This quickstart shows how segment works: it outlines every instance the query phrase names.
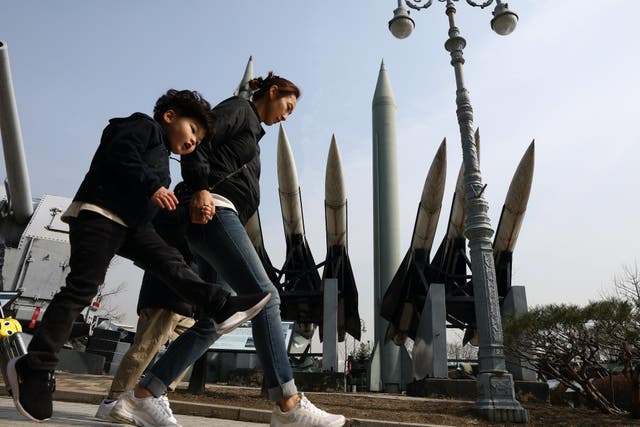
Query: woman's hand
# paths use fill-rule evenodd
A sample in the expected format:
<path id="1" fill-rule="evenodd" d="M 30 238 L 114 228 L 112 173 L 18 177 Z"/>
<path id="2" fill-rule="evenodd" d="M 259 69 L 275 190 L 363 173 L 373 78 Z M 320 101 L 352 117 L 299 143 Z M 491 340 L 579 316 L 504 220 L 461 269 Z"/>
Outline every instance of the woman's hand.
<path id="1" fill-rule="evenodd" d="M 190 218 L 192 223 L 199 224 L 205 224 L 210 221 L 215 213 L 215 205 L 212 196 L 208 190 L 200 190 L 193 194 L 190 207 Z"/>
<path id="2" fill-rule="evenodd" d="M 166 209 L 171 211 L 176 209 L 178 204 L 178 200 L 172 191 L 165 187 L 161 187 L 151 196 L 151 200 L 162 209 Z"/>

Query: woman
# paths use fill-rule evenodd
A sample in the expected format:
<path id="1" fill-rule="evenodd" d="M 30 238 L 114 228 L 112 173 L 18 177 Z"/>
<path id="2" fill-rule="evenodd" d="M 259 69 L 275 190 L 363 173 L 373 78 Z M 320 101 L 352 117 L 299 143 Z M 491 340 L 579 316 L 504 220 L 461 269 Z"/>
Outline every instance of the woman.
<path id="1" fill-rule="evenodd" d="M 298 394 L 288 357 L 280 319 L 280 300 L 277 290 L 268 277 L 244 228 L 246 222 L 259 206 L 259 180 L 260 172 L 259 141 L 265 133 L 261 123 L 269 126 L 285 120 L 295 108 L 301 92 L 295 84 L 270 72 L 267 77 L 252 80 L 249 85 L 254 92 L 251 100 L 232 97 L 218 104 L 213 110 L 216 116 L 216 133 L 211 143 L 200 147 L 194 153 L 182 157 L 181 166 L 185 184 L 193 193 L 191 204 L 191 223 L 187 231 L 187 238 L 193 251 L 212 266 L 239 295 L 262 291 L 271 293 L 271 299 L 263 311 L 252 320 L 253 335 L 257 354 L 263 368 L 269 399 L 275 403 L 270 426 L 292 425 L 338 427 L 344 425 L 346 419 L 341 415 L 330 414 L 317 408 L 302 394 Z M 141 417 L 155 425 L 177 425 L 164 394 L 169 384 L 188 366 L 197 360 L 217 338 L 212 319 L 202 319 L 179 337 L 136 387 L 135 393 L 126 393 L 111 413 L 115 418 L 130 422 L 131 418 Z"/>

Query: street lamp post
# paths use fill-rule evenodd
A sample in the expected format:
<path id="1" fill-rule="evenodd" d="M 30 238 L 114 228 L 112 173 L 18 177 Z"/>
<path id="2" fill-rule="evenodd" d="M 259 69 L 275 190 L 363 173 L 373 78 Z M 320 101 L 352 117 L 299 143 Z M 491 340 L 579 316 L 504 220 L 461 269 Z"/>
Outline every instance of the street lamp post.
<path id="1" fill-rule="evenodd" d="M 476 410 L 488 419 L 496 421 L 528 422 L 528 413 L 515 398 L 513 378 L 506 368 L 503 345 L 503 337 L 496 281 L 496 276 L 491 238 L 493 233 L 488 215 L 488 205 L 483 195 L 485 187 L 482 182 L 474 138 L 473 123 L 473 112 L 469 95 L 464 83 L 463 70 L 464 59 L 463 52 L 466 43 L 455 24 L 455 0 L 437 0 L 446 3 L 446 14 L 449 20 L 449 37 L 445 43 L 445 49 L 451 54 L 451 64 L 455 70 L 457 115 L 461 138 L 464 170 L 464 183 L 466 199 L 466 215 L 465 234 L 469 242 L 475 306 L 479 343 L 479 353 L 478 397 L 475 404 Z M 493 12 L 494 17 L 491 21 L 491 28 L 500 35 L 508 35 L 514 30 L 519 16 L 509 10 L 507 4 L 497 0 L 497 4 Z M 393 35 L 399 38 L 405 38 L 409 36 L 415 25 L 408 10 L 402 6 L 402 0 L 398 0 L 398 8 L 394 10 L 394 16 L 389 23 L 389 28 Z M 425 9 L 432 5 L 433 0 L 429 0 L 422 4 L 422 0 L 409 1 L 405 0 L 406 5 L 415 10 Z M 494 0 L 487 0 L 482 3 L 466 0 L 471 6 L 484 8 L 492 4 Z"/>

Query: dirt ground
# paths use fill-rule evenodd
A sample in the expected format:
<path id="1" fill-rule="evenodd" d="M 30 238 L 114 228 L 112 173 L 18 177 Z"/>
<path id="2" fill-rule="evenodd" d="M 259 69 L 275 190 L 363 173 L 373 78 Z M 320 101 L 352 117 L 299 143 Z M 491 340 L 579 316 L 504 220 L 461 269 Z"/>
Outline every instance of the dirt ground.
<path id="1" fill-rule="evenodd" d="M 491 426 L 506 425 L 503 423 L 490 423 L 474 415 L 473 409 L 474 401 L 419 398 L 368 393 L 305 393 L 314 404 L 326 411 L 343 414 L 348 418 L 370 419 L 454 426 Z M 573 408 L 567 405 L 554 405 L 535 402 L 519 402 L 529 411 L 530 425 L 543 426 L 640 426 L 640 420 L 634 420 L 628 417 L 605 415 L 598 411 L 582 408 Z M 271 409 L 270 404 L 261 395 L 260 388 L 233 388 L 221 386 L 208 386 L 204 395 L 192 395 L 183 390 L 172 393 L 169 397 L 171 399 L 231 406 L 238 406 L 262 409 Z"/>

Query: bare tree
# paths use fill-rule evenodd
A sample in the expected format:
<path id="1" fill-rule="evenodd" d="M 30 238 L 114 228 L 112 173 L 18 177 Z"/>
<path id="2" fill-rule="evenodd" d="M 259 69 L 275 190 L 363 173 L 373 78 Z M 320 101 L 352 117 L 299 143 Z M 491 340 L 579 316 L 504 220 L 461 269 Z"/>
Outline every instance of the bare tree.
<path id="1" fill-rule="evenodd" d="M 462 360 L 473 360 L 477 359 L 477 348 L 468 343 L 463 346 L 461 342 L 453 341 L 455 342 L 447 342 L 447 355 L 449 359 Z"/>
<path id="2" fill-rule="evenodd" d="M 616 294 L 620 299 L 629 301 L 635 304 L 636 309 L 640 309 L 640 274 L 637 262 L 635 262 L 633 266 L 623 265 L 621 274 L 615 275 L 613 281 L 614 287 Z"/>
<path id="3" fill-rule="evenodd" d="M 105 291 L 101 290 L 96 300 L 100 299 L 95 311 L 95 315 L 104 318 L 109 319 L 113 321 L 120 322 L 125 314 L 120 310 L 119 306 L 113 304 L 113 297 L 125 291 L 127 287 L 126 282 L 122 282 L 114 288 Z"/>

